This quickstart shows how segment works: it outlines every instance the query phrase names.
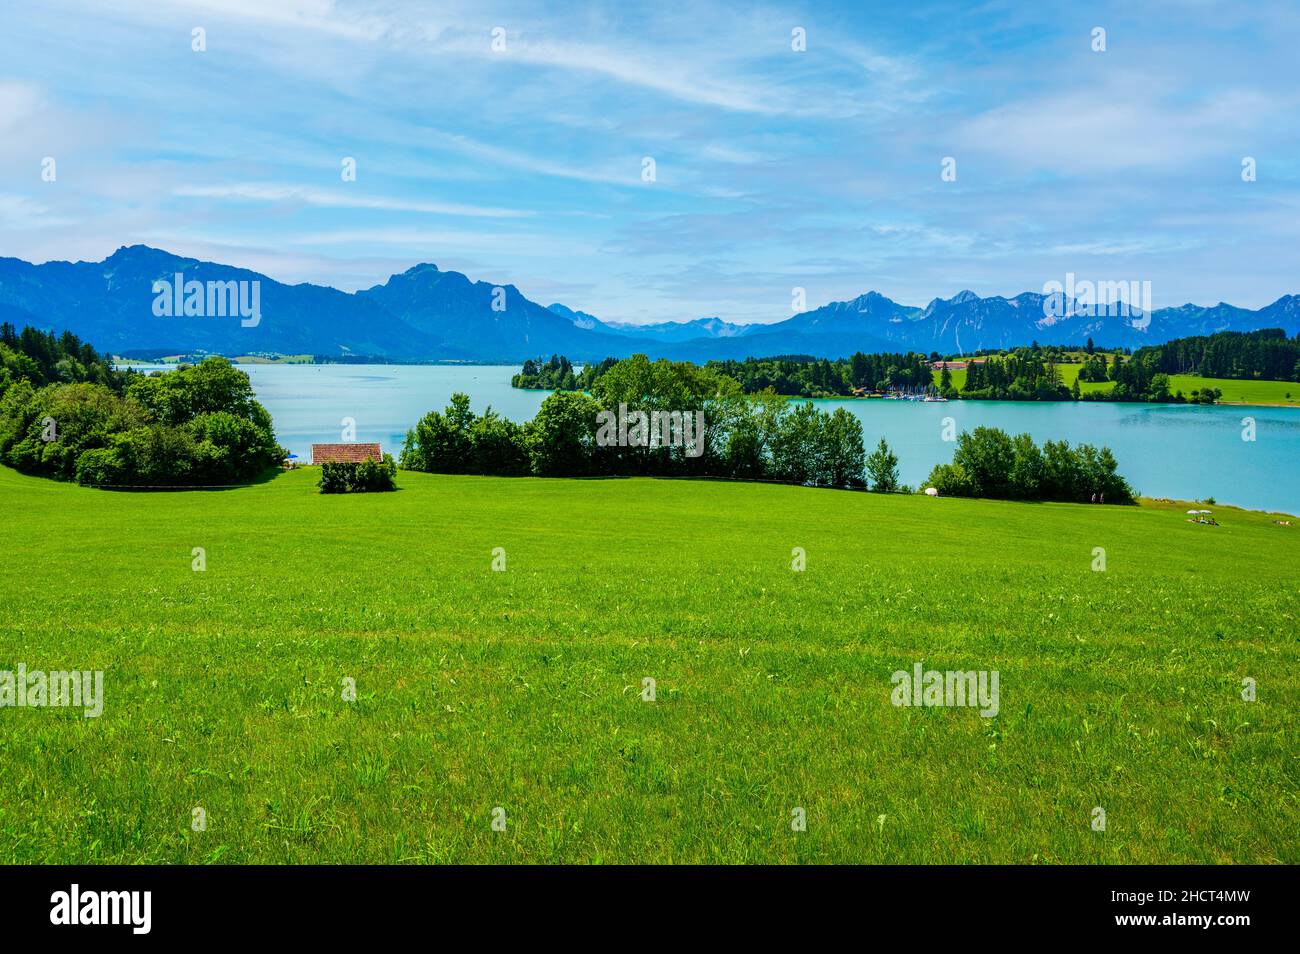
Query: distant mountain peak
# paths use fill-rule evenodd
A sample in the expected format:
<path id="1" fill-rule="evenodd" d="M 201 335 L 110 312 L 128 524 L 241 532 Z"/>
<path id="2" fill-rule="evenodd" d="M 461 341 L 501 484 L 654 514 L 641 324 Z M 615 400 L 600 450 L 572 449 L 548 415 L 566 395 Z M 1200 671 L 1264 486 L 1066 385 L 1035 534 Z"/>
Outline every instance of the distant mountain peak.
<path id="1" fill-rule="evenodd" d="M 174 253 L 142 244 L 120 247 L 98 264 L 115 266 L 120 264 L 141 261 L 151 261 L 164 260 L 190 262 L 195 262 L 199 260 L 178 255 Z"/>
<path id="2" fill-rule="evenodd" d="M 948 299 L 934 298 L 925 309 L 897 303 L 875 289 L 768 323 L 737 324 L 713 317 L 639 324 L 605 321 L 557 302 L 545 308 L 509 284 L 472 280 L 460 272 L 421 262 L 377 285 L 352 293 L 310 283 L 286 285 L 250 269 L 189 258 L 143 244 L 122 245 L 101 262 L 47 262 L 40 265 L 0 256 L 0 314 L 44 327 L 70 330 L 104 350 L 173 354 L 203 351 L 233 355 L 260 352 L 368 355 L 413 360 L 519 361 L 542 354 L 561 353 L 578 362 L 637 353 L 695 361 L 794 354 L 844 358 L 856 351 L 968 353 L 976 349 L 1080 343 L 1090 338 L 1101 345 L 1137 347 L 1188 336 L 1279 327 L 1292 336 L 1300 330 L 1300 295 L 1286 294 L 1261 309 L 1245 309 L 1221 302 L 1209 308 L 1190 304 L 1157 310 L 1137 320 L 1056 307 L 1064 297 L 1025 292 L 1013 297 L 981 297 L 967 288 Z M 223 317 L 192 315 L 164 318 L 153 314 L 151 281 L 175 272 L 203 280 L 261 280 L 264 318 L 255 329 Z M 509 307 L 500 310 L 496 288 L 504 288 Z"/>
<path id="3" fill-rule="evenodd" d="M 405 276 L 413 276 L 428 272 L 437 273 L 441 274 L 440 270 L 436 264 L 430 263 L 419 263 L 407 269 L 402 275 Z"/>
<path id="4" fill-rule="evenodd" d="M 546 306 L 548 310 L 569 320 L 577 327 L 585 329 L 604 329 L 606 325 L 594 316 L 584 312 L 572 309 L 560 303 L 556 302 Z"/>

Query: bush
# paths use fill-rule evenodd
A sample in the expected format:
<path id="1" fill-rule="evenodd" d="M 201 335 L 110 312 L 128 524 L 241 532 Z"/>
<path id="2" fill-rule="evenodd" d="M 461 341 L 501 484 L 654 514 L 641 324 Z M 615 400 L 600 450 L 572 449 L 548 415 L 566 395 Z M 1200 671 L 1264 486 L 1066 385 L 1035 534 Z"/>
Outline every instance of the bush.
<path id="1" fill-rule="evenodd" d="M 97 448 L 86 451 L 79 456 L 76 462 L 75 475 L 76 482 L 84 486 L 119 486 L 128 482 L 125 476 L 125 470 L 117 450 L 112 448 Z"/>
<path id="2" fill-rule="evenodd" d="M 348 493 L 355 475 L 356 465 L 352 463 L 334 462 L 326 462 L 321 465 L 321 476 L 318 482 L 319 491 L 323 494 Z"/>
<path id="3" fill-rule="evenodd" d="M 390 454 L 384 454 L 382 461 L 367 459 L 360 462 L 327 462 L 322 465 L 318 487 L 322 494 L 395 491 L 396 463 Z"/>
<path id="4" fill-rule="evenodd" d="M 351 489 L 355 492 L 387 492 L 396 490 L 396 464 L 390 454 L 384 454 L 381 461 L 365 460 L 357 465 L 354 483 Z"/>
<path id="5" fill-rule="evenodd" d="M 977 495 L 975 485 L 961 464 L 955 463 L 937 465 L 932 471 L 926 485 L 936 488 L 941 496 L 960 496 L 969 497 Z"/>

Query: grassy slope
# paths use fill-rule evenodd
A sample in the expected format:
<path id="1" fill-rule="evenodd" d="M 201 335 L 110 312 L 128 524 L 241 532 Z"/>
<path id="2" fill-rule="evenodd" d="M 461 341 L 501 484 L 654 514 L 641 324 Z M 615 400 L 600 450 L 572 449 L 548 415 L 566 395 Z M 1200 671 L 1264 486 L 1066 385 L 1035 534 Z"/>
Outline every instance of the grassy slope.
<path id="1" fill-rule="evenodd" d="M 1218 388 L 1223 392 L 1219 403 L 1300 406 L 1300 383 L 1280 381 L 1246 380 L 1207 378 L 1190 375 L 1170 375 L 1170 391 L 1182 391 L 1186 395 L 1193 390 L 1208 387 Z"/>
<path id="2" fill-rule="evenodd" d="M 1300 406 L 1300 384 L 1293 382 L 1242 380 L 1207 378 L 1191 375 L 1170 375 L 1170 392 L 1182 391 L 1186 395 L 1192 391 L 1208 387 L 1218 388 L 1224 393 L 1219 403 L 1291 406 Z M 1072 386 L 1080 371 L 1081 365 L 1062 364 L 1057 366 L 1062 382 L 1068 387 Z M 1082 392 L 1109 391 L 1115 384 L 1109 382 L 1080 382 Z M 950 371 L 953 384 L 958 390 L 964 388 L 967 372 L 963 369 Z M 942 372 L 934 372 L 935 384 L 939 382 Z"/>
<path id="3" fill-rule="evenodd" d="M 122 495 L 26 478 L 0 467 L 5 559 L 0 564 L 0 667 L 106 669 L 106 711 L 97 721 L 54 710 L 0 709 L 0 862 L 793 861 L 930 862 L 1297 862 L 1298 527 L 1278 528 L 1265 516 L 1215 508 L 1222 527 L 1187 525 L 1177 507 L 1112 508 L 890 497 L 777 486 L 640 480 L 578 482 L 401 475 L 399 494 L 321 498 L 307 469 L 246 490 Z M 1002 713 L 891 707 L 889 673 L 919 660 L 929 667 L 1000 670 Z M 1239 699 L 1242 676 L 1258 679 L 1259 702 Z M 807 808 L 808 831 L 790 831 L 791 807 Z M 342 677 L 356 678 L 359 702 L 340 701 Z M 639 700 L 642 676 L 657 679 L 658 701 Z M 1095 805 L 1109 814 L 1104 835 L 1088 828 Z M 793 546 L 807 549 L 807 572 L 790 571 Z M 189 830 L 194 805 L 208 812 L 207 832 Z M 207 572 L 190 570 L 194 546 L 207 548 Z M 489 570 L 495 546 L 507 549 L 507 572 Z M 490 830 L 490 811 L 507 808 L 507 831 Z M 1096 546 L 1106 548 L 1107 572 L 1091 571 Z"/>

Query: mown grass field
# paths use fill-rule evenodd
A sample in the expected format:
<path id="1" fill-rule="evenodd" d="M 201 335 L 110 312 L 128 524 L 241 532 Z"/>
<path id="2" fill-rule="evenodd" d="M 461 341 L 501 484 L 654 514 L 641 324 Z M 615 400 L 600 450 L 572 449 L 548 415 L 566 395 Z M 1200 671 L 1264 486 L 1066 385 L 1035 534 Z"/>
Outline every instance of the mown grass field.
<path id="1" fill-rule="evenodd" d="M 1220 527 L 1188 525 L 1178 506 L 1113 507 L 926 499 L 764 485 L 641 480 L 577 481 L 400 475 L 397 494 L 319 497 L 310 468 L 250 488 L 216 492 L 113 494 L 0 472 L 4 536 L 0 576 L 0 669 L 104 669 L 106 706 L 98 720 L 58 710 L 0 708 L 0 862 L 542 862 L 1295 863 L 1300 860 L 1300 645 L 1298 641 L 1300 526 L 1279 527 L 1267 516 L 1216 507 Z M 920 661 L 926 668 L 999 670 L 1001 712 L 892 707 L 890 674 Z M 1258 701 L 1242 701 L 1242 678 L 1257 679 Z M 806 549 L 807 571 L 791 571 L 792 547 Z M 793 807 L 807 809 L 807 831 L 791 830 Z M 656 679 L 656 702 L 641 701 L 642 678 Z M 206 572 L 191 570 L 193 547 L 206 549 Z M 506 571 L 491 570 L 493 547 L 506 549 Z M 356 679 L 357 701 L 342 700 L 343 679 Z M 1089 827 L 1096 806 L 1106 810 L 1105 832 Z M 191 830 L 193 808 L 205 809 L 206 831 Z M 1094 547 L 1105 548 L 1106 571 L 1093 571 Z M 490 826 L 496 806 L 506 809 L 505 831 Z"/>
<path id="2" fill-rule="evenodd" d="M 1190 375 L 1170 375 L 1170 389 L 1175 392 L 1181 390 L 1186 395 L 1193 390 L 1213 387 L 1223 391 L 1219 403 L 1269 405 L 1300 406 L 1300 383 L 1279 381 L 1222 379 L 1218 378 L 1206 378 Z"/>
<path id="3" fill-rule="evenodd" d="M 1210 386 L 1223 391 L 1219 403 L 1281 406 L 1300 406 L 1300 384 L 1294 382 L 1208 378 L 1192 375 L 1170 375 L 1170 390 L 1175 393 L 1181 390 L 1185 395 Z M 1080 364 L 1062 364 L 1056 366 L 1062 382 L 1068 387 L 1072 387 L 1081 369 Z M 1105 392 L 1114 388 L 1114 382 L 1080 382 L 1081 392 Z M 955 388 L 961 390 L 965 385 L 967 371 L 962 369 L 949 371 Z M 935 384 L 939 383 L 941 372 L 935 372 Z"/>

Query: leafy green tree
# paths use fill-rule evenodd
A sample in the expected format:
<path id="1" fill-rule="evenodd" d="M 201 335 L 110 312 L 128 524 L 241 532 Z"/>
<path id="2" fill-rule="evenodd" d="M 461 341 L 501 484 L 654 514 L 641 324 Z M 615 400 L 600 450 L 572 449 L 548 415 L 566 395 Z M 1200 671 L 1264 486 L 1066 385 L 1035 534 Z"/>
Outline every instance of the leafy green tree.
<path id="1" fill-rule="evenodd" d="M 1043 455 L 1029 434 L 1023 433 L 1012 439 L 1013 460 L 1009 477 L 1010 495 L 1019 499 L 1040 499 L 1045 467 Z"/>
<path id="2" fill-rule="evenodd" d="M 600 404 L 592 397 L 582 392 L 557 391 L 544 400 L 537 414 L 525 430 L 525 442 L 532 472 L 538 476 L 589 476 L 598 472 L 598 461 L 595 437 Z"/>
<path id="3" fill-rule="evenodd" d="M 870 368 L 869 362 L 863 353 L 859 352 L 853 355 L 850 360 L 850 382 L 855 387 L 866 387 L 875 384 L 867 379 Z"/>
<path id="4" fill-rule="evenodd" d="M 180 425 L 204 413 L 223 411 L 245 418 L 270 431 L 271 425 L 269 414 L 257 403 L 248 375 L 235 367 L 226 358 L 210 357 L 196 365 L 182 365 L 177 370 L 156 376 L 135 376 L 126 389 L 126 395 L 147 409 L 155 421 L 168 425 Z"/>
<path id="5" fill-rule="evenodd" d="M 868 483 L 872 490 L 878 492 L 892 492 L 897 490 L 900 481 L 899 460 L 882 436 L 876 448 L 866 459 L 865 466 Z"/>
<path id="6" fill-rule="evenodd" d="M 825 482 L 828 486 L 858 488 L 864 485 L 864 447 L 861 423 L 858 418 L 842 408 L 836 408 L 825 421 L 822 430 L 823 449 L 822 456 Z"/>
<path id="7" fill-rule="evenodd" d="M 113 446 L 114 435 L 147 428 L 150 420 L 147 412 L 132 400 L 120 397 L 103 385 L 84 383 L 50 385 L 37 391 L 10 389 L 18 394 L 27 393 L 27 400 L 21 405 L 6 400 L 4 410 L 7 420 L 2 430 L 8 437 L 0 448 L 6 463 L 23 472 L 67 480 L 76 479 L 77 458 L 87 450 Z M 56 439 L 46 440 L 46 421 L 51 421 Z"/>
<path id="8" fill-rule="evenodd" d="M 235 483 L 275 462 L 281 454 L 269 431 L 250 420 L 225 411 L 203 412 L 182 427 L 194 441 L 194 471 L 202 482 L 216 484 Z"/>
<path id="9" fill-rule="evenodd" d="M 457 391 L 451 398 L 451 402 L 443 412 L 429 411 L 407 434 L 401 454 L 401 466 L 406 469 L 448 474 L 460 474 L 470 472 L 473 461 L 472 451 L 473 443 L 472 431 L 475 424 L 475 416 L 471 410 L 469 396 Z"/>
<path id="10" fill-rule="evenodd" d="M 788 399 L 769 390 L 749 398 L 742 397 L 719 401 L 715 407 L 713 422 L 726 436 L 722 452 L 724 461 L 723 472 L 728 476 L 744 479 L 762 479 L 772 475 L 771 448 L 781 418 L 788 406 Z"/>
<path id="11" fill-rule="evenodd" d="M 471 432 L 473 472 L 486 475 L 515 476 L 527 474 L 529 470 L 528 452 L 524 440 L 524 429 L 512 421 L 499 415 L 489 407 L 473 424 Z"/>
<path id="12" fill-rule="evenodd" d="M 781 418 L 772 436 L 771 445 L 772 475 L 777 479 L 802 484 L 818 484 L 827 482 L 823 456 L 823 416 L 812 403 L 800 403 Z"/>
<path id="13" fill-rule="evenodd" d="M 1011 438 L 998 428 L 978 427 L 971 432 L 963 432 L 958 437 L 958 445 L 954 455 L 954 463 L 959 463 L 974 485 L 977 496 L 1000 498 L 1009 497 L 1010 477 L 1014 465 L 1015 451 Z"/>

